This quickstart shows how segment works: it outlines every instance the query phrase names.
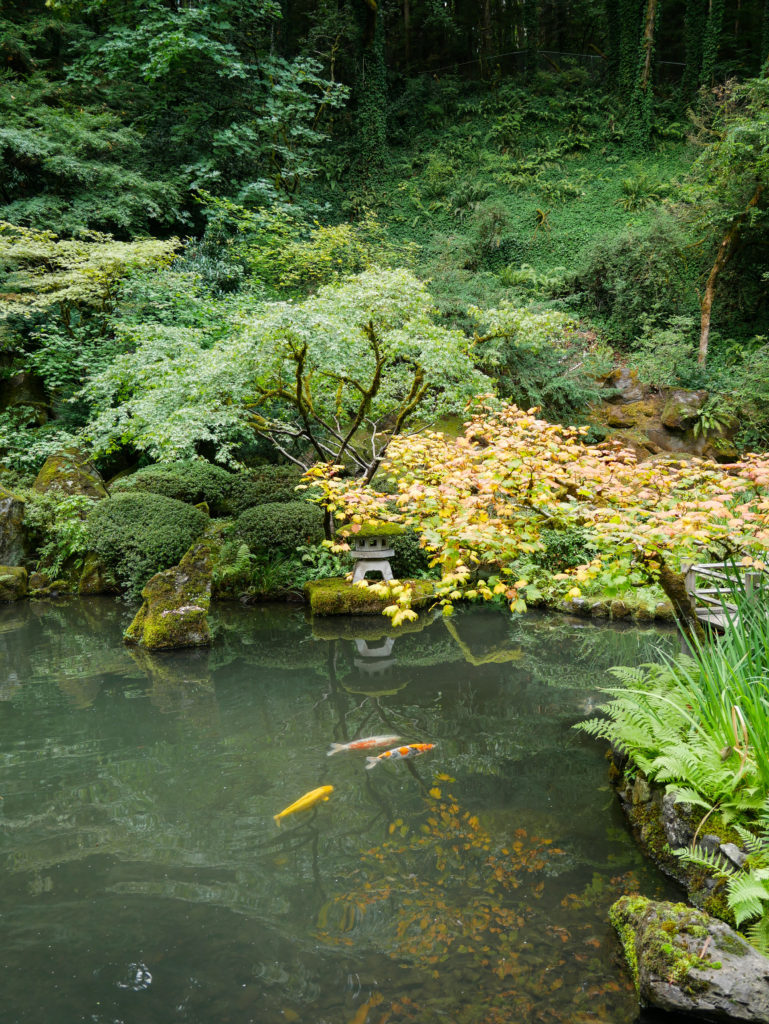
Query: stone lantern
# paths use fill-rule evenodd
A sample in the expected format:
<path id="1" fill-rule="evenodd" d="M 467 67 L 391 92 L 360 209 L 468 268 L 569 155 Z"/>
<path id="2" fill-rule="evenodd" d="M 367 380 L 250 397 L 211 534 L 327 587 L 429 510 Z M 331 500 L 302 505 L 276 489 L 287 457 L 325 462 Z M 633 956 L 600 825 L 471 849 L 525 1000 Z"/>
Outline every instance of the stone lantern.
<path id="1" fill-rule="evenodd" d="M 352 580 L 353 584 L 364 579 L 369 572 L 379 571 L 383 580 L 388 581 L 394 579 L 389 560 L 396 554 L 391 546 L 393 538 L 402 533 L 402 528 L 396 524 L 385 522 L 372 522 L 362 525 L 358 532 L 348 534 L 348 539 L 351 545 L 350 555 L 356 562 Z"/>

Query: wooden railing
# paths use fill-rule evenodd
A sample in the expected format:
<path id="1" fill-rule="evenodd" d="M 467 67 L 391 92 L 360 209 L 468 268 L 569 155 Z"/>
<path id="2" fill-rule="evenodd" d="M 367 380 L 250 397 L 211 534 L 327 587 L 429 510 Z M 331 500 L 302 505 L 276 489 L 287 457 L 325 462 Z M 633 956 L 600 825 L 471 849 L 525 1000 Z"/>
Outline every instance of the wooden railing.
<path id="1" fill-rule="evenodd" d="M 751 571 L 741 571 L 739 566 L 732 563 L 698 563 L 691 566 L 685 576 L 686 590 L 693 602 L 696 614 L 699 620 L 720 630 L 724 630 L 739 616 L 737 607 L 730 599 L 736 585 L 749 596 L 769 583 L 769 577 L 765 572 Z"/>

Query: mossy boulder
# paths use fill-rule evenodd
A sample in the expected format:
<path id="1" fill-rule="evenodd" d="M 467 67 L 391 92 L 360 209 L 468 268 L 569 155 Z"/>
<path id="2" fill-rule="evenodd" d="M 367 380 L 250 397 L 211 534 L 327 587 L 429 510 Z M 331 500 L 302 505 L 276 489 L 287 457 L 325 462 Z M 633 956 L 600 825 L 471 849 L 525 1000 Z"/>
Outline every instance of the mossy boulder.
<path id="1" fill-rule="evenodd" d="M 642 1006 L 652 1006 L 670 1012 L 691 1014 L 701 1020 L 714 1021 L 769 1022 L 769 959 L 761 955 L 728 925 L 701 911 L 685 905 L 647 899 L 639 896 L 624 896 L 614 903 L 610 912 L 610 919 L 619 936 Z"/>
<path id="2" fill-rule="evenodd" d="M 115 592 L 118 589 L 101 559 L 93 553 L 88 553 L 85 558 L 78 582 L 78 593 L 82 596 L 88 596 Z"/>
<path id="3" fill-rule="evenodd" d="M 0 603 L 10 603 L 26 598 L 28 591 L 27 571 L 24 567 L 0 565 Z"/>
<path id="4" fill-rule="evenodd" d="M 68 495 L 79 494 L 98 499 L 106 498 L 108 494 L 105 484 L 97 468 L 86 454 L 76 447 L 70 447 L 48 457 L 42 467 L 33 485 L 33 490 L 39 493 L 46 493 L 52 490 L 59 490 Z"/>
<path id="5" fill-rule="evenodd" d="M 704 390 L 693 390 L 675 389 L 667 393 L 665 402 L 661 415 L 661 422 L 668 430 L 685 431 L 694 425 L 702 408 L 708 400 L 708 392 Z"/>
<path id="6" fill-rule="evenodd" d="M 124 635 L 125 643 L 139 645 L 152 651 L 204 646 L 211 644 L 211 635 L 207 616 L 210 605 L 213 568 L 215 555 L 219 542 L 214 536 L 207 535 L 193 544 L 177 566 L 155 574 L 142 589 L 143 604 Z"/>
<path id="7" fill-rule="evenodd" d="M 23 539 L 23 524 L 25 507 L 23 501 L 12 492 L 0 486 L 0 564 L 14 566 L 18 565 L 24 554 Z"/>
<path id="8" fill-rule="evenodd" d="M 312 613 L 319 615 L 381 615 L 385 607 L 390 604 L 391 600 L 378 597 L 367 587 L 359 587 L 343 579 L 333 578 L 311 581 L 305 584 L 304 591 Z M 417 611 L 429 605 L 433 599 L 434 593 L 433 585 L 430 581 L 416 580 L 410 582 L 413 589 L 412 608 Z"/>
<path id="9" fill-rule="evenodd" d="M 150 493 L 118 494 L 93 506 L 88 515 L 87 525 L 90 550 L 120 587 L 136 595 L 153 574 L 177 564 L 193 542 L 202 534 L 210 520 L 203 512 L 177 500 Z"/>

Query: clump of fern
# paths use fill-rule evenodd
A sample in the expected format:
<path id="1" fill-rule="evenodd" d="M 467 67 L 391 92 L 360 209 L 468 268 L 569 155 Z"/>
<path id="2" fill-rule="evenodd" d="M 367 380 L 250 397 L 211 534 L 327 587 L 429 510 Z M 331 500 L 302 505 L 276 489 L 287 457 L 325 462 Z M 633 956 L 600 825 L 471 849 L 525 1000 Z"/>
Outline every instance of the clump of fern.
<path id="1" fill-rule="evenodd" d="M 653 664 L 612 669 L 622 686 L 608 689 L 609 700 L 600 708 L 604 716 L 581 722 L 575 727 L 593 736 L 603 738 L 628 754 L 634 764 L 651 780 L 664 785 L 681 801 L 705 810 L 699 830 L 714 811 L 737 832 L 749 854 L 743 870 L 732 869 L 720 855 L 706 852 L 695 843 L 677 855 L 726 879 L 726 896 L 738 926 L 748 921 L 747 936 L 762 952 L 769 952 L 769 596 L 763 576 L 753 577 L 749 589 L 736 573 L 722 604 L 730 623 L 724 635 L 708 641 L 690 640 L 688 653 Z"/>
<path id="2" fill-rule="evenodd" d="M 627 754 L 647 778 L 674 789 L 679 799 L 710 812 L 717 808 L 725 822 L 761 808 L 767 795 L 754 761 L 750 757 L 741 719 L 735 714 L 733 730 L 727 741 L 723 734 L 714 731 L 701 721 L 679 670 L 691 673 L 692 658 L 681 657 L 667 663 L 615 668 L 610 671 L 625 685 L 607 690 L 612 699 L 599 709 L 607 716 L 581 722 L 575 727 L 593 736 L 606 739 Z"/>
<path id="3" fill-rule="evenodd" d="M 726 897 L 738 928 L 747 922 L 746 934 L 752 944 L 762 953 L 769 954 L 769 805 L 763 808 L 763 825 L 758 833 L 737 824 L 733 826 L 749 856 L 740 870 L 726 861 L 718 851 L 709 851 L 695 844 L 683 850 L 673 851 L 685 863 L 705 868 L 711 874 L 726 881 Z"/>

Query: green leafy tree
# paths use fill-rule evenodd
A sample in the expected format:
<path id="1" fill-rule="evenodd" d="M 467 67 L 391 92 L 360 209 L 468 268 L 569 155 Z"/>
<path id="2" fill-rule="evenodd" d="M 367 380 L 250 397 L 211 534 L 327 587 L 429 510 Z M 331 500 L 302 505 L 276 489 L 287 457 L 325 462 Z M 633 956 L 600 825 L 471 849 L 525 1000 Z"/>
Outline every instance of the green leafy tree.
<path id="1" fill-rule="evenodd" d="M 213 445 L 218 460 L 232 460 L 239 444 L 256 433 L 269 439 L 286 458 L 305 469 L 316 462 L 349 461 L 367 480 L 373 476 L 392 438 L 417 421 L 424 423 L 445 413 L 459 411 L 470 396 L 489 382 L 473 365 L 466 336 L 437 324 L 428 289 L 408 271 L 375 269 L 321 288 L 305 301 L 267 303 L 255 310 L 241 305 L 222 306 L 230 325 L 213 346 L 196 330 L 137 324 L 135 351 L 120 357 L 85 388 L 84 395 L 97 411 L 88 432 L 98 450 L 105 451 L 129 443 L 164 462 L 196 454 L 201 444 Z"/>
<path id="2" fill-rule="evenodd" d="M 711 260 L 700 300 L 700 331 L 698 361 L 704 367 L 708 354 L 712 310 L 722 272 L 733 258 L 746 238 L 765 239 L 769 177 L 769 80 L 752 79 L 740 85 L 732 83 L 727 89 L 712 126 L 702 129 L 708 144 L 695 165 L 690 197 L 693 220 Z"/>

